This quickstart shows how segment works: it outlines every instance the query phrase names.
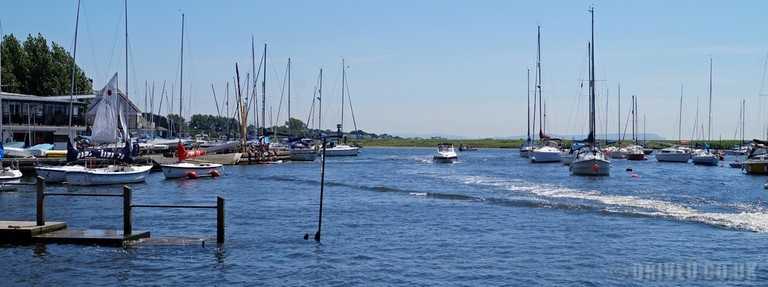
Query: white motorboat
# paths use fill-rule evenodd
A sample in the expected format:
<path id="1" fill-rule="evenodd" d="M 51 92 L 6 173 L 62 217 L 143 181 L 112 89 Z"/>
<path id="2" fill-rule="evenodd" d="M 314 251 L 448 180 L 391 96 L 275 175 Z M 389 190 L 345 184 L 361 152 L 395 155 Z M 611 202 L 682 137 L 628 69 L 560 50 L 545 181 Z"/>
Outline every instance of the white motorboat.
<path id="1" fill-rule="evenodd" d="M 61 183 L 66 181 L 66 173 L 69 171 L 78 171 L 86 169 L 81 165 L 66 165 L 62 166 L 39 166 L 35 167 L 36 174 L 44 179 L 45 183 Z"/>
<path id="2" fill-rule="evenodd" d="M 166 179 L 187 178 L 212 177 L 217 177 L 221 175 L 221 170 L 222 165 L 215 163 L 179 162 L 177 163 L 160 165 Z"/>
<path id="3" fill-rule="evenodd" d="M 637 145 L 633 145 L 628 147 L 627 148 L 626 159 L 631 160 L 644 160 L 646 159 L 644 149 L 642 146 Z"/>
<path id="4" fill-rule="evenodd" d="M 151 165 L 111 165 L 101 168 L 86 168 L 82 170 L 70 171 L 66 172 L 66 182 L 71 185 L 84 186 L 101 185 L 118 184 L 137 183 L 144 182 L 152 167 Z"/>
<path id="5" fill-rule="evenodd" d="M 694 151 L 692 158 L 692 162 L 697 165 L 717 166 L 719 162 L 719 156 L 711 152 L 707 148 L 702 150 L 698 150 Z"/>
<path id="6" fill-rule="evenodd" d="M 9 167 L 4 167 L 0 168 L 0 182 L 5 182 L 17 180 L 21 178 L 22 176 L 22 172 L 17 169 Z"/>
<path id="7" fill-rule="evenodd" d="M 360 148 L 358 147 L 342 144 L 328 143 L 325 150 L 325 155 L 330 157 L 351 156 L 357 156 Z M 322 152 L 322 147 L 319 148 L 318 153 Z"/>
<path id="8" fill-rule="evenodd" d="M 433 157 L 433 161 L 437 163 L 451 163 L 455 162 L 458 158 L 453 145 L 448 143 L 444 143 L 438 145 L 437 153 Z"/>
<path id="9" fill-rule="evenodd" d="M 603 152 L 596 148 L 584 147 L 576 152 L 575 156 L 570 165 L 570 170 L 573 175 L 600 176 L 608 176 L 610 173 L 610 163 Z"/>
<path id="10" fill-rule="evenodd" d="M 529 158 L 532 163 L 538 163 L 561 162 L 561 150 L 556 147 L 545 145 L 546 146 L 539 147 L 531 151 Z"/>
<path id="11" fill-rule="evenodd" d="M 683 147 L 668 147 L 670 148 L 665 148 L 658 151 L 655 155 L 658 162 L 676 162 L 687 163 L 691 158 L 691 154 L 687 148 Z"/>

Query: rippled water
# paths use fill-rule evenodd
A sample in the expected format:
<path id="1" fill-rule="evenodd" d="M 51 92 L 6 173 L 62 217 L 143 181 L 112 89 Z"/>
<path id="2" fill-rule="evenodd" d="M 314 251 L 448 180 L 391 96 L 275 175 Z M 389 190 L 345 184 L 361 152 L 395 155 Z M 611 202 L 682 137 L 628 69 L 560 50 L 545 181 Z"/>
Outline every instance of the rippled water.
<path id="1" fill-rule="evenodd" d="M 749 176 L 729 167 L 705 167 L 673 163 L 612 161 L 612 176 L 603 178 L 573 177 L 562 164 L 529 164 L 514 150 L 485 150 L 461 154 L 458 164 L 432 164 L 433 149 L 365 148 L 358 158 L 332 158 L 327 162 L 326 195 L 322 244 L 303 240 L 304 233 L 315 233 L 319 192 L 319 163 L 293 163 L 225 168 L 225 176 L 215 179 L 166 181 L 160 173 L 152 174 L 146 184 L 134 185 L 134 203 L 193 204 L 214 204 L 216 195 L 226 198 L 227 243 L 219 249 L 210 241 L 205 245 L 142 244 L 128 248 L 90 247 L 65 245 L 29 246 L 0 245 L 0 275 L 4 285 L 242 285 L 552 285 L 598 286 L 698 285 L 719 286 L 726 284 L 761 286 L 768 277 L 768 261 L 763 254 L 768 246 L 768 205 L 763 185 L 767 177 Z M 210 239 L 216 235 L 214 210 L 174 210 L 140 209 L 134 210 L 134 230 L 151 230 L 153 237 L 188 236 Z M 64 220 L 73 228 L 121 228 L 121 199 L 102 198 L 52 197 L 45 200 L 48 220 Z M 720 277 L 702 273 L 689 277 L 638 277 L 637 269 L 658 264 L 748 265 L 755 270 L 746 277 Z M 0 194 L 0 219 L 34 220 L 34 194 L 31 189 Z M 51 191 L 120 192 L 119 187 L 73 188 L 51 186 Z"/>

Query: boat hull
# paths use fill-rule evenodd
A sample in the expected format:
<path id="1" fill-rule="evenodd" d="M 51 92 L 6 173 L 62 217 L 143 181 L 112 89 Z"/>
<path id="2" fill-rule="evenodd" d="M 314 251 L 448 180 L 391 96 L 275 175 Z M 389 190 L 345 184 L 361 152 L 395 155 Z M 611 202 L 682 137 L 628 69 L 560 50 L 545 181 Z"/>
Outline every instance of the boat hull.
<path id="1" fill-rule="evenodd" d="M 641 152 L 642 153 L 630 153 L 626 155 L 626 159 L 628 160 L 632 160 L 636 161 L 640 160 L 644 160 L 646 159 L 645 154 Z"/>
<path id="2" fill-rule="evenodd" d="M 4 168 L 0 167 L 0 183 L 1 183 L 18 180 L 22 177 L 22 172 L 17 169 L 12 169 L 8 168 L 2 169 Z"/>
<path id="3" fill-rule="evenodd" d="M 546 152 L 532 151 L 529 156 L 532 163 L 541 163 L 560 162 L 561 160 L 560 152 Z"/>
<path id="4" fill-rule="evenodd" d="M 768 160 L 746 160 L 742 165 L 746 173 L 751 174 L 755 174 L 764 175 L 768 174 Z"/>
<path id="5" fill-rule="evenodd" d="M 316 159 L 317 155 L 318 154 L 313 151 L 315 150 L 307 149 L 294 149 L 290 150 L 290 159 L 293 161 L 313 161 Z"/>
<path id="6" fill-rule="evenodd" d="M 82 170 L 86 169 L 82 166 L 41 166 L 39 167 L 35 167 L 36 174 L 44 179 L 45 183 L 61 183 L 66 181 L 66 173 L 69 171 L 75 171 Z"/>
<path id="7" fill-rule="evenodd" d="M 164 175 L 166 179 L 171 179 L 187 177 L 202 177 L 211 176 L 215 177 L 221 174 L 220 169 L 223 166 L 220 164 L 170 164 L 166 165 L 161 165 L 162 170 Z"/>
<path id="8" fill-rule="evenodd" d="M 450 157 L 434 156 L 433 158 L 433 162 L 438 163 L 453 163 L 459 159 L 456 157 Z"/>
<path id="9" fill-rule="evenodd" d="M 84 186 L 119 184 L 137 183 L 144 182 L 152 167 L 153 166 L 137 166 L 131 168 L 134 170 L 128 171 L 108 171 L 105 169 L 86 169 L 79 171 L 71 171 L 66 173 L 66 180 L 69 185 Z"/>
<path id="10" fill-rule="evenodd" d="M 687 163 L 690 159 L 691 158 L 690 154 L 682 153 L 656 153 L 656 155 L 655 156 L 658 162 L 670 162 Z"/>
<path id="11" fill-rule="evenodd" d="M 715 156 L 695 156 L 692 158 L 692 162 L 696 165 L 713 166 L 717 166 L 719 162 L 718 158 Z"/>
<path id="12" fill-rule="evenodd" d="M 584 160 L 574 160 L 570 165 L 570 170 L 573 175 L 592 176 L 608 176 L 610 173 L 610 162 L 600 159 L 588 159 Z"/>
<path id="13" fill-rule="evenodd" d="M 351 147 L 351 148 L 338 149 L 334 148 L 330 148 L 326 149 L 325 154 L 326 156 L 331 157 L 353 156 L 357 156 L 359 152 L 359 148 L 355 147 Z M 322 149 L 318 152 L 322 153 Z"/>

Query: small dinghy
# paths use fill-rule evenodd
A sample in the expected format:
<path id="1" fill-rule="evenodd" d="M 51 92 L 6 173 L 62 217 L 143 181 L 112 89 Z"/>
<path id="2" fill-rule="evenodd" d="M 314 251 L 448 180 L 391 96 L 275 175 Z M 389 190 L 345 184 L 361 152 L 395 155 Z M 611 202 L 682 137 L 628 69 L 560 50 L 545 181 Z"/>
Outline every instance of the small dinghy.
<path id="1" fill-rule="evenodd" d="M 178 141 L 177 148 L 177 155 L 179 160 L 177 163 L 167 164 L 162 164 L 161 167 L 164 175 L 166 179 L 187 178 L 193 179 L 201 177 L 216 177 L 221 175 L 221 164 L 202 162 L 195 162 L 187 161 L 188 158 L 205 155 L 205 151 L 201 150 L 187 151 L 182 143 Z"/>
<path id="2" fill-rule="evenodd" d="M 457 153 L 456 153 L 453 145 L 449 143 L 441 143 L 443 144 L 438 144 L 438 148 L 437 152 L 433 157 L 433 161 L 437 163 L 451 163 L 455 162 L 458 158 Z"/>

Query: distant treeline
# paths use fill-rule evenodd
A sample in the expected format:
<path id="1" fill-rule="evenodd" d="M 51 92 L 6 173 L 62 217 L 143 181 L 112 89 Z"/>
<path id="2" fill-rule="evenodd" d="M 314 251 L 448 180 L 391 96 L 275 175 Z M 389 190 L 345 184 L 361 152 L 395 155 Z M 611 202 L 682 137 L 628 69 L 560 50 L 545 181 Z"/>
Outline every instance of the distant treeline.
<path id="1" fill-rule="evenodd" d="M 42 96 L 67 95 L 71 92 L 71 82 L 73 58 L 67 50 L 53 41 L 49 47 L 47 39 L 40 34 L 35 36 L 29 35 L 23 43 L 19 42 L 13 34 L 3 35 L 0 47 L 2 54 L 2 91 L 9 92 Z M 92 82 L 79 67 L 75 67 L 75 93 L 92 93 Z"/>

